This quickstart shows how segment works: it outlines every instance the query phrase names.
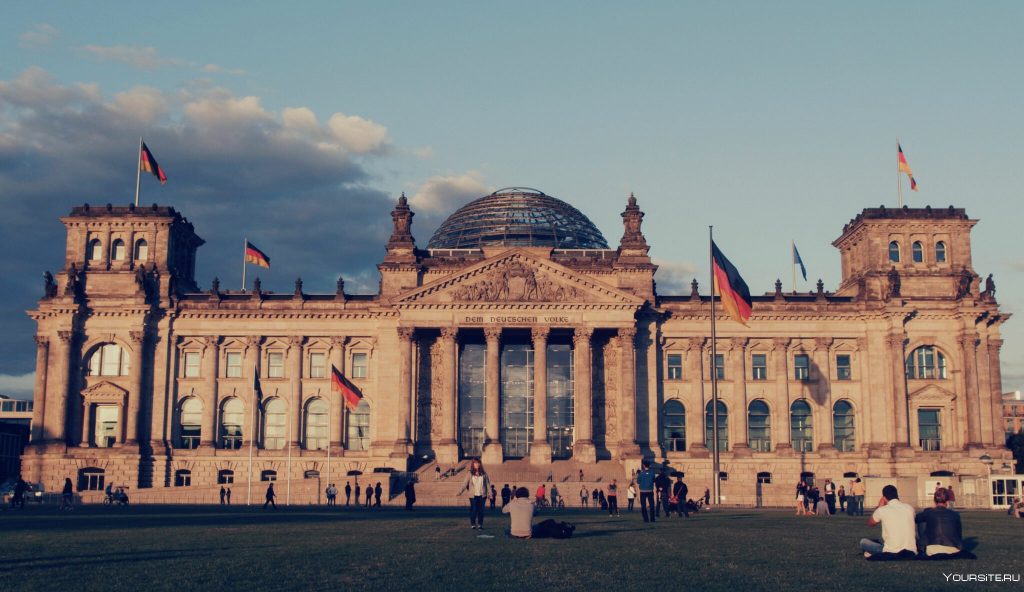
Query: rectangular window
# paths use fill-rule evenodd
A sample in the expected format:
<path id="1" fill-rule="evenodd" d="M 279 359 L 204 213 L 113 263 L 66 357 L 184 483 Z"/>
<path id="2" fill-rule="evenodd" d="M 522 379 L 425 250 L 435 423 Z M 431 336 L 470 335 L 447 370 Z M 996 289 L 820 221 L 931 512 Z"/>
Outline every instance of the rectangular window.
<path id="1" fill-rule="evenodd" d="M 228 352 L 226 355 L 226 378 L 240 378 L 241 376 L 242 354 L 239 352 Z"/>
<path id="2" fill-rule="evenodd" d="M 725 380 L 725 373 L 724 354 L 716 354 L 714 358 L 714 370 L 717 380 Z"/>
<path id="3" fill-rule="evenodd" d="M 326 375 L 326 354 L 322 353 L 310 353 L 310 378 L 324 378 Z"/>
<path id="4" fill-rule="evenodd" d="M 366 378 L 368 375 L 368 354 L 364 353 L 352 353 L 352 378 Z"/>
<path id="5" fill-rule="evenodd" d="M 851 359 L 849 354 L 840 354 L 836 356 L 836 364 L 837 380 L 851 380 Z"/>
<path id="6" fill-rule="evenodd" d="M 941 434 L 940 409 L 919 409 L 918 412 L 919 435 L 920 445 L 923 450 L 930 451 L 937 451 L 941 449 Z"/>
<path id="7" fill-rule="evenodd" d="M 270 352 L 267 359 L 268 361 L 267 378 L 283 378 L 284 356 L 283 352 Z"/>
<path id="8" fill-rule="evenodd" d="M 667 354 L 667 380 L 680 380 L 683 378 L 682 355 L 680 354 Z"/>
<path id="9" fill-rule="evenodd" d="M 97 405 L 95 408 L 95 446 L 102 448 L 111 448 L 117 440 L 118 426 L 119 407 L 115 405 Z"/>
<path id="10" fill-rule="evenodd" d="M 752 380 L 767 380 L 767 367 L 766 354 L 753 354 L 751 360 L 752 376 Z"/>
<path id="11" fill-rule="evenodd" d="M 794 376 L 795 380 L 804 381 L 810 380 L 809 369 L 810 362 L 808 354 L 797 354 L 794 358 Z"/>
<path id="12" fill-rule="evenodd" d="M 198 378 L 200 375 L 200 364 L 201 360 L 199 352 L 185 352 L 184 357 L 184 378 Z"/>

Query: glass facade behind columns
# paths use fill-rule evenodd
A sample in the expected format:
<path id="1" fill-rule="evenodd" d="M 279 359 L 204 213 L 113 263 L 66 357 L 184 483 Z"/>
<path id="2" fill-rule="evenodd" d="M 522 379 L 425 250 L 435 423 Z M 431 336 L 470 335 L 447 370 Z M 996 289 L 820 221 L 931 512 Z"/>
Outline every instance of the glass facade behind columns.
<path id="1" fill-rule="evenodd" d="M 464 343 L 459 359 L 459 441 L 464 457 L 477 457 L 482 455 L 484 440 L 486 386 L 486 345 L 477 343 Z"/>
<path id="2" fill-rule="evenodd" d="M 574 406 L 573 401 L 574 387 L 573 352 L 570 345 L 550 344 L 547 348 L 547 408 L 548 440 L 552 449 L 552 458 L 563 459 L 572 457 L 572 450 L 574 423 Z"/>
<path id="3" fill-rule="evenodd" d="M 533 434 L 534 421 L 533 410 L 534 353 L 531 344 L 505 344 L 501 353 L 501 409 L 502 440 L 504 455 L 508 458 L 521 458 L 529 455 Z"/>

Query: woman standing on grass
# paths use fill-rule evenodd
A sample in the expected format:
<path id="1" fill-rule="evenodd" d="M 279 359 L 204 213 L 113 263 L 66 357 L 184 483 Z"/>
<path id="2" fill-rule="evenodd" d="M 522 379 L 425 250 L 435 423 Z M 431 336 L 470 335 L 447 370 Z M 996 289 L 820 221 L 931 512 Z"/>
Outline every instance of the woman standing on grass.
<path id="1" fill-rule="evenodd" d="M 470 510 L 471 528 L 476 529 L 482 529 L 483 524 L 485 504 L 490 487 L 490 482 L 479 458 L 471 461 L 467 476 L 459 495 L 468 490 L 470 495 Z"/>
<path id="2" fill-rule="evenodd" d="M 801 480 L 796 487 L 796 511 L 795 515 L 800 516 L 807 515 L 807 509 L 805 505 L 805 501 L 807 493 L 807 487 L 805 482 Z"/>

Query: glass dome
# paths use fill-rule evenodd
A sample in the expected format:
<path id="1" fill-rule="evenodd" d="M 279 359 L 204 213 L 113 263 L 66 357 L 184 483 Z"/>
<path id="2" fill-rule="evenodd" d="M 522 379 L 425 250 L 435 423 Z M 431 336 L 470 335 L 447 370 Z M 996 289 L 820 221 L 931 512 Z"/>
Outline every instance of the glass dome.
<path id="1" fill-rule="evenodd" d="M 512 187 L 503 189 L 473 201 L 453 213 L 438 229 L 428 243 L 429 249 L 449 249 L 478 248 L 486 246 L 540 246 L 564 249 L 608 249 L 608 244 L 599 230 L 583 213 L 567 203 L 535 189 Z"/>

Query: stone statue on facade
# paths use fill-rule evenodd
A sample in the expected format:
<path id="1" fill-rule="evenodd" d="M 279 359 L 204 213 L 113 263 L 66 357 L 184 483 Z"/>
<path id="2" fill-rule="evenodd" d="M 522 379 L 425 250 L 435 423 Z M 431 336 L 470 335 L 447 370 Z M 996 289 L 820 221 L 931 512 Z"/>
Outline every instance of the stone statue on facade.
<path id="1" fill-rule="evenodd" d="M 963 266 L 958 283 L 957 294 L 957 298 L 964 298 L 970 296 L 971 292 L 971 285 L 975 277 L 973 273 L 968 270 L 966 266 Z"/>
<path id="2" fill-rule="evenodd" d="M 137 286 L 138 291 L 145 293 L 147 290 L 147 274 L 144 265 L 140 264 L 136 270 L 134 279 Z"/>
<path id="3" fill-rule="evenodd" d="M 346 298 L 345 292 L 345 282 L 342 276 L 339 276 L 336 283 L 336 299 L 343 300 Z"/>
<path id="4" fill-rule="evenodd" d="M 64 292 L 64 296 L 73 296 L 77 295 L 79 284 L 79 273 L 75 264 L 76 263 L 72 263 L 66 274 L 67 277 Z"/>
<path id="5" fill-rule="evenodd" d="M 993 274 L 990 273 L 985 281 L 985 287 L 982 293 L 983 298 L 988 301 L 993 302 L 995 301 L 996 287 L 993 278 Z"/>
<path id="6" fill-rule="evenodd" d="M 296 279 L 294 287 L 294 298 L 302 298 L 303 294 L 302 289 L 303 291 L 303 282 L 300 276 L 299 278 Z"/>
<path id="7" fill-rule="evenodd" d="M 900 297 L 901 293 L 901 279 L 899 273 L 893 265 L 889 273 L 888 272 L 889 289 L 888 293 L 890 297 Z"/>
<path id="8" fill-rule="evenodd" d="M 695 277 L 691 283 L 691 288 L 690 299 L 693 300 L 699 299 L 699 286 L 698 281 Z"/>
<path id="9" fill-rule="evenodd" d="M 51 272 L 47 271 L 44 274 L 44 298 L 52 298 L 56 296 L 57 292 L 57 285 Z"/>
<path id="10" fill-rule="evenodd" d="M 220 282 L 218 277 L 214 277 L 211 284 L 211 293 L 217 295 L 220 291 Z"/>

